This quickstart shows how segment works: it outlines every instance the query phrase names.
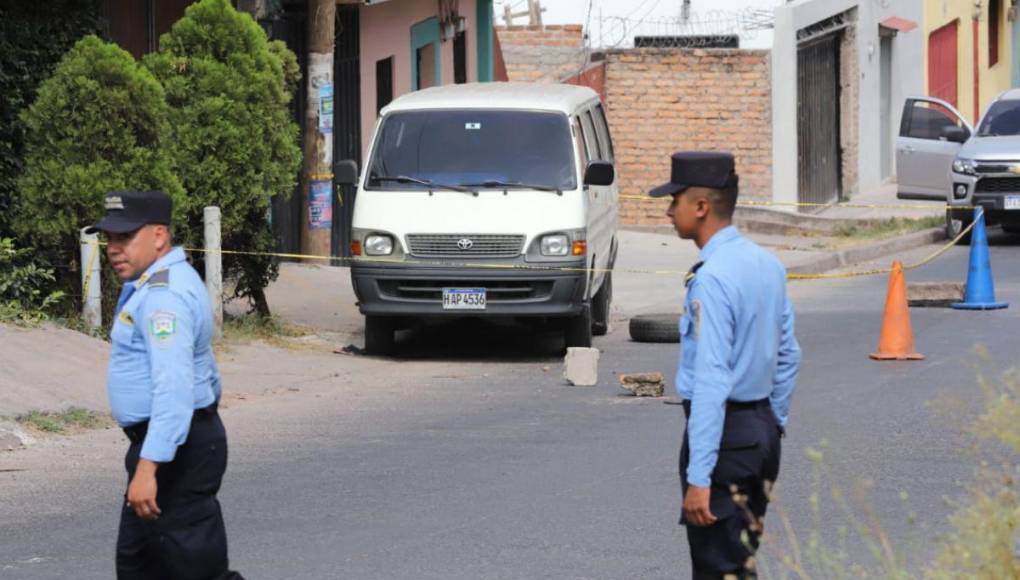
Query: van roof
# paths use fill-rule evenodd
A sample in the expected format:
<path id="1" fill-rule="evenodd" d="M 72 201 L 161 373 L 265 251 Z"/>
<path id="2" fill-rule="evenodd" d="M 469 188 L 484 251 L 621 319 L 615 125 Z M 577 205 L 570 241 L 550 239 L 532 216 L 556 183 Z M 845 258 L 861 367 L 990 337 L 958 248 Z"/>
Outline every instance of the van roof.
<path id="1" fill-rule="evenodd" d="M 597 99 L 598 95 L 591 88 L 564 84 L 555 84 L 500 82 L 490 82 L 440 86 L 417 91 L 400 96 L 388 105 L 383 112 L 426 109 L 462 109 L 467 108 L 545 110 L 556 111 L 569 114 L 590 101 Z"/>

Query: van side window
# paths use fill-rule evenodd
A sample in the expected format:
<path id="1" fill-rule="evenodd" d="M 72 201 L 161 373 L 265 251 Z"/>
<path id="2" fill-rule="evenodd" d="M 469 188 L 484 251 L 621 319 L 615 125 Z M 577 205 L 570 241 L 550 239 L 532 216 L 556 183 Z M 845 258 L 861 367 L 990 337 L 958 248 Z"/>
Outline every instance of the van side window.
<path id="1" fill-rule="evenodd" d="M 598 104 L 595 108 L 594 120 L 598 136 L 601 143 L 601 148 L 605 156 L 605 160 L 612 162 L 615 158 L 611 137 L 606 117 L 602 105 Z"/>
<path id="2" fill-rule="evenodd" d="M 583 131 L 588 148 L 591 154 L 589 159 L 596 159 L 601 160 L 603 157 L 599 145 L 590 111 L 585 111 L 581 117 Z"/>
<path id="3" fill-rule="evenodd" d="M 585 166 L 591 159 L 591 155 L 588 143 L 588 138 L 585 132 L 579 117 L 574 116 L 575 132 L 574 134 L 575 140 L 579 141 L 584 157 Z"/>

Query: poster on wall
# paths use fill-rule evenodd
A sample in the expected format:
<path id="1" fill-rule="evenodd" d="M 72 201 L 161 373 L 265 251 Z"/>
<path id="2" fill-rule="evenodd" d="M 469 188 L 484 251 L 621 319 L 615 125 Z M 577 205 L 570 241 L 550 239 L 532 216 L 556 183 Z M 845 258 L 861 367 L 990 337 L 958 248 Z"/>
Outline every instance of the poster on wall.
<path id="1" fill-rule="evenodd" d="M 334 107 L 334 85 L 325 85 L 319 87 L 319 131 L 323 134 L 331 134 L 333 129 Z"/>
<path id="2" fill-rule="evenodd" d="M 310 229 L 329 229 L 332 225 L 332 215 L 333 211 L 332 202 L 332 180 L 312 180 L 309 186 L 309 217 Z"/>

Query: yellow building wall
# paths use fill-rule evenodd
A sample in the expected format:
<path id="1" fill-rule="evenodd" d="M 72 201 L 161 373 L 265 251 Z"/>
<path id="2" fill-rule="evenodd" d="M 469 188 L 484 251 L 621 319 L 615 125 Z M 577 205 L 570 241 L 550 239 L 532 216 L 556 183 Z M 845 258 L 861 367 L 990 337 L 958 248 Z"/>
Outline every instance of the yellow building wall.
<path id="1" fill-rule="evenodd" d="M 978 106 L 982 114 L 992 100 L 1011 86 L 1011 65 L 1013 57 L 1012 26 L 1007 20 L 1007 14 L 1010 4 L 1009 0 L 1000 0 L 999 45 L 998 63 L 989 68 L 988 31 L 988 0 L 924 0 L 924 21 L 923 26 L 925 34 L 924 67 L 925 91 L 928 86 L 928 40 L 932 32 L 952 22 L 957 20 L 958 66 L 957 90 L 958 94 L 958 109 L 972 124 L 976 122 L 974 103 L 974 17 L 978 17 L 978 71 L 979 77 Z"/>

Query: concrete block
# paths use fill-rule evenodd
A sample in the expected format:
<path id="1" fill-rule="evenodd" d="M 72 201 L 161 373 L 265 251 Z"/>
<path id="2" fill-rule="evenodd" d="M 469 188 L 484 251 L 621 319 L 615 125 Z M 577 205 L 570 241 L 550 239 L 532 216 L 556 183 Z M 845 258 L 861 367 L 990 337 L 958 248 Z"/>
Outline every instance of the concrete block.
<path id="1" fill-rule="evenodd" d="M 571 384 L 575 386 L 593 386 L 597 383 L 599 350 L 594 348 L 568 347 L 565 361 L 564 378 Z"/>
<path id="2" fill-rule="evenodd" d="M 959 282 L 937 282 L 933 283 L 907 283 L 908 305 L 914 307 L 946 307 L 963 300 L 965 285 Z"/>
<path id="3" fill-rule="evenodd" d="M 646 373 L 627 375 L 620 375 L 621 387 L 639 397 L 662 397 L 664 393 L 664 378 L 662 373 L 654 372 L 656 373 Z"/>
<path id="4" fill-rule="evenodd" d="M 36 441 L 29 435 L 19 426 L 15 423 L 11 422 L 0 422 L 0 451 L 11 451 L 29 446 Z"/>

